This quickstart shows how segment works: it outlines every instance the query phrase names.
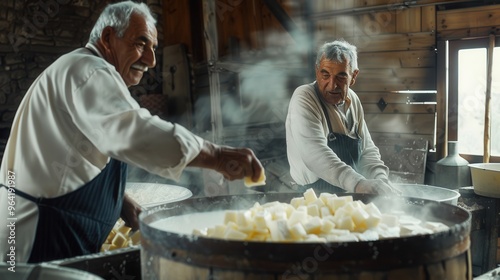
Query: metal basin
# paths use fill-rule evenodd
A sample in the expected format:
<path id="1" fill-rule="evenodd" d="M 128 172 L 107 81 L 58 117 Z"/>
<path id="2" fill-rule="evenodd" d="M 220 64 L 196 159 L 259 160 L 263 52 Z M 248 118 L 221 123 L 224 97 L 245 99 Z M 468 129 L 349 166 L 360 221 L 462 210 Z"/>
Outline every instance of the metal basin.
<path id="1" fill-rule="evenodd" d="M 453 205 L 457 205 L 460 194 L 458 191 L 450 189 L 434 186 L 418 184 L 393 184 L 396 186 L 403 192 L 403 196 L 408 197 L 430 200 L 440 202 L 448 203 Z"/>

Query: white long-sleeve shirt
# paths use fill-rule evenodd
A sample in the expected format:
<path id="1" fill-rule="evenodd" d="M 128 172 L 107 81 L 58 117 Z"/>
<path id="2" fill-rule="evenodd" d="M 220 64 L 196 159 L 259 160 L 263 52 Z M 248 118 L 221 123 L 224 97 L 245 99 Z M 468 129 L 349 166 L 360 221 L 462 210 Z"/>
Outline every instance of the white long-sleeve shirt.
<path id="1" fill-rule="evenodd" d="M 95 47 L 87 44 L 100 56 L 93 55 L 88 49 L 81 48 L 62 56 L 44 71 L 29 88 L 17 111 L 2 161 L 0 173 L 0 183 L 8 185 L 8 172 L 15 174 L 14 187 L 35 197 L 51 198 L 60 196 L 76 190 L 99 174 L 111 157 L 136 166 L 164 177 L 178 180 L 187 164 L 199 154 L 204 140 L 181 126 L 167 122 L 150 114 L 148 110 L 141 108 L 131 96 L 127 87 L 115 67 L 104 60 Z M 34 240 L 38 212 L 36 204 L 16 195 L 15 204 L 15 250 L 17 262 L 27 262 Z M 13 244 L 8 244 L 7 239 L 13 233 L 5 226 L 0 226 L 0 260 L 8 260 L 7 254 Z M 0 188 L 0 221 L 7 223 L 9 216 L 7 209 L 8 194 L 6 188 Z"/>
<path id="2" fill-rule="evenodd" d="M 347 135 L 355 138 L 357 133 L 362 140 L 362 150 L 359 163 L 357 164 L 358 172 L 343 162 L 339 158 L 327 145 L 327 137 L 329 133 L 328 124 L 320 102 L 314 90 L 314 83 L 297 87 L 290 100 L 286 122 L 286 133 L 287 153 L 291 176 L 297 184 L 302 185 L 312 184 L 320 178 L 335 186 L 341 187 L 349 192 L 353 192 L 356 185 L 360 180 L 365 178 L 369 179 L 388 178 L 388 169 L 380 158 L 379 149 L 374 145 L 364 119 L 364 114 L 360 100 L 350 88 L 345 105 L 345 116 L 353 121 L 351 130 L 346 125 L 340 110 L 333 105 L 324 103 L 330 118 L 333 132 Z"/>

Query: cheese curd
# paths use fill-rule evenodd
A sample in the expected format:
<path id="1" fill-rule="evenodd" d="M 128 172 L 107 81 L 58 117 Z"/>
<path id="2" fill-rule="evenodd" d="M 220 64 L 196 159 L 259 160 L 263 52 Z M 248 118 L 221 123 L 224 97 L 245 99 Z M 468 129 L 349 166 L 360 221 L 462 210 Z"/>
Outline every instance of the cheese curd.
<path id="1" fill-rule="evenodd" d="M 112 230 L 104 243 L 101 247 L 100 251 L 102 252 L 138 245 L 140 244 L 140 231 L 131 232 L 131 228 L 126 226 L 124 221 L 120 217 L 115 224 Z"/>
<path id="2" fill-rule="evenodd" d="M 249 176 L 245 177 L 244 180 L 244 184 L 246 187 L 250 187 L 261 186 L 266 184 L 266 177 L 265 172 L 263 169 L 259 177 L 259 179 L 255 182 L 251 180 L 253 179 Z"/>
<path id="3" fill-rule="evenodd" d="M 237 240 L 277 242 L 339 242 L 370 241 L 414 235 L 427 234 L 448 230 L 448 226 L 439 222 L 425 222 L 401 212 L 382 213 L 378 207 L 373 203 L 366 204 L 361 201 L 355 201 L 352 196 L 338 196 L 334 194 L 322 193 L 318 197 L 312 188 L 304 192 L 302 197 L 292 198 L 289 204 L 276 201 L 263 204 L 256 203 L 248 210 L 233 210 L 224 212 L 224 223 L 203 229 L 195 229 L 192 234 L 204 237 Z"/>

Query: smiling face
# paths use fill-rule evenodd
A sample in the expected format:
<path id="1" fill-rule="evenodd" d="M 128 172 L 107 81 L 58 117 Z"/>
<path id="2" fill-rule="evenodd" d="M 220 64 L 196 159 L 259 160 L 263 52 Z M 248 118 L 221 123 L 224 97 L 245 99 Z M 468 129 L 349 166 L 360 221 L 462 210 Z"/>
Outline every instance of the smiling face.
<path id="1" fill-rule="evenodd" d="M 106 27 L 103 31 L 97 46 L 100 51 L 108 62 L 114 65 L 128 87 L 139 84 L 144 72 L 156 65 L 155 50 L 157 46 L 157 31 L 154 26 L 148 25 L 144 17 L 132 12 L 129 25 L 122 37 L 118 37 L 116 31 L 111 27 Z"/>
<path id="2" fill-rule="evenodd" d="M 334 105 L 341 103 L 346 99 L 349 88 L 351 86 L 355 83 L 356 77 L 359 71 L 357 70 L 351 73 L 351 71 L 347 61 L 342 62 L 338 62 L 322 58 L 319 64 L 316 68 L 316 79 L 321 95 L 327 103 Z"/>

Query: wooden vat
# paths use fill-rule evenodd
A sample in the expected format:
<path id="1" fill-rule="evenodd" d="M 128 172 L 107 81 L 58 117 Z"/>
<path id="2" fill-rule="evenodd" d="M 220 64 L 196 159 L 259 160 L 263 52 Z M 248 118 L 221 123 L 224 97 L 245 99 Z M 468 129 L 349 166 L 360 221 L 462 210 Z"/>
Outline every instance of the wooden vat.
<path id="1" fill-rule="evenodd" d="M 383 211 L 390 207 L 395 207 L 418 218 L 443 222 L 450 226 L 449 230 L 429 235 L 423 235 L 365 242 L 293 243 L 231 241 L 199 237 L 162 230 L 149 225 L 154 222 L 168 217 L 192 213 L 214 211 L 224 209 L 248 209 L 257 201 L 261 203 L 276 201 L 289 203 L 291 198 L 301 195 L 296 193 L 286 194 L 263 194 L 190 199 L 177 203 L 166 204 L 145 212 L 140 217 L 142 237 L 141 257 L 142 279 L 345 279 L 472 279 L 470 252 L 470 213 L 464 209 L 446 203 L 410 198 L 387 198 L 361 194 L 344 194 L 366 203 L 373 202 Z"/>

